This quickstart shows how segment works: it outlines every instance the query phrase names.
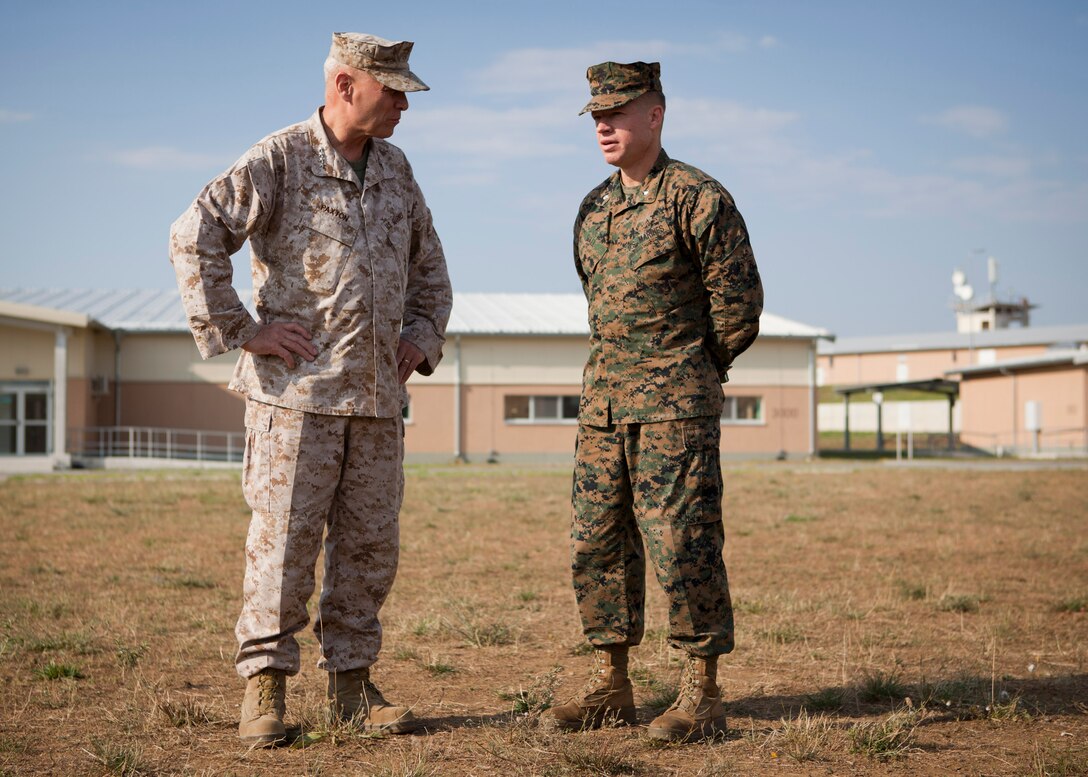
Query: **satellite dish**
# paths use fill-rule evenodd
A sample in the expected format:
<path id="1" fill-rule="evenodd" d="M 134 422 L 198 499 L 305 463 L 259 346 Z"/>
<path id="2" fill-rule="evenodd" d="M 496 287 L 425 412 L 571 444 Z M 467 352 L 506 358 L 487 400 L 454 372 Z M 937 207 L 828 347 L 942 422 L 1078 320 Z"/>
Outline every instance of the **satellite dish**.
<path id="1" fill-rule="evenodd" d="M 961 269 L 957 269 L 953 272 L 952 279 L 954 293 L 961 301 L 966 302 L 973 298 L 973 290 L 971 286 L 967 284 L 966 274 Z"/>

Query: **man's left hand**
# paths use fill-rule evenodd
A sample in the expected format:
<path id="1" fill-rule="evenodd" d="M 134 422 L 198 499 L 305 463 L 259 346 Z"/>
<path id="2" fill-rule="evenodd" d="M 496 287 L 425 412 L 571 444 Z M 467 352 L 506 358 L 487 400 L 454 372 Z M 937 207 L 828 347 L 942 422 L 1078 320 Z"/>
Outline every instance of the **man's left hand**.
<path id="1" fill-rule="evenodd" d="M 397 361 L 398 377 L 401 384 L 405 383 L 418 366 L 425 361 L 425 356 L 419 348 L 409 341 L 402 338 L 399 342 L 396 354 Z"/>

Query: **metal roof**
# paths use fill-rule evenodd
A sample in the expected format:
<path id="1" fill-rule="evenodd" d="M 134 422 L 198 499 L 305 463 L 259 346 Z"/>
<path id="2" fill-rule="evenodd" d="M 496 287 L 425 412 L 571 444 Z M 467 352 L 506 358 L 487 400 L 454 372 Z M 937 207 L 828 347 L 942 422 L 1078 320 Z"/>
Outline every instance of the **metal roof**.
<path id="1" fill-rule="evenodd" d="M 582 294 L 506 293 L 456 293 L 447 333 L 453 335 L 588 335 L 587 305 Z M 189 332 L 187 322 L 177 290 L 65 289 L 0 289 L 0 300 L 9 302 L 83 314 L 111 329 L 132 332 Z M 761 318 L 761 337 L 812 339 L 834 337 L 828 331 L 765 312 Z M 252 291 L 238 291 L 243 303 L 252 310 Z"/>
<path id="2" fill-rule="evenodd" d="M 955 375 L 970 376 L 996 372 L 1015 371 L 1046 367 L 1071 365 L 1076 366 L 1088 364 L 1088 348 L 1060 350 L 1037 356 L 993 362 L 988 364 L 973 365 L 946 371 L 944 375 Z"/>
<path id="3" fill-rule="evenodd" d="M 823 342 L 818 345 L 820 355 L 836 355 L 887 352 L 964 349 L 980 349 L 1000 347 L 1061 344 L 1075 346 L 1088 342 L 1088 324 L 1033 327 L 991 330 L 971 333 L 947 332 L 853 337 L 836 338 L 835 342 Z"/>

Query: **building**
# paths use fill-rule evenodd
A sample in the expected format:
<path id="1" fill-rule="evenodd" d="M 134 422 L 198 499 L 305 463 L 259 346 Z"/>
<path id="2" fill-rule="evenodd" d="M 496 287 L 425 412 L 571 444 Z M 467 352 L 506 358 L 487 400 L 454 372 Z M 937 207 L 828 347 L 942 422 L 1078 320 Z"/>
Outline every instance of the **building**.
<path id="1" fill-rule="evenodd" d="M 0 455 L 27 464 L 59 466 L 108 457 L 188 458 L 237 460 L 243 447 L 241 398 L 226 388 L 238 354 L 231 353 L 202 362 L 188 330 L 180 301 L 174 291 L 0 290 Z M 406 449 L 410 458 L 421 460 L 563 460 L 572 458 L 582 369 L 589 349 L 586 304 L 581 294 L 458 294 L 455 298 L 444 358 L 432 376 L 413 376 L 409 383 L 410 404 L 406 411 Z M 761 320 L 761 335 L 753 347 L 738 360 L 725 387 L 723 454 L 739 456 L 808 456 L 816 451 L 816 342 L 831 337 L 827 331 L 767 313 Z"/>
<path id="2" fill-rule="evenodd" d="M 1007 360 L 991 364 L 968 366 L 948 373 L 959 378 L 962 413 L 961 442 L 967 445 L 999 455 L 1038 455 L 1042 454 L 1081 455 L 1088 453 L 1088 348 L 1061 350 L 1034 357 Z"/>
<path id="3" fill-rule="evenodd" d="M 1046 364 L 1052 357 L 1088 347 L 1088 324 L 1042 327 L 983 329 L 976 331 L 843 338 L 819 344 L 817 383 L 825 390 L 818 408 L 818 427 L 825 431 L 860 432 L 875 432 L 880 433 L 913 432 L 953 436 L 959 432 L 961 445 L 995 453 L 1028 452 L 1020 416 L 1015 423 L 1008 415 L 1008 401 L 997 398 L 1001 391 L 982 390 L 981 376 L 1001 375 L 1007 365 Z M 1051 383 L 1052 398 L 1075 388 L 1052 370 L 1034 370 L 1032 382 Z M 1078 434 L 1071 431 L 1050 447 L 1076 453 L 1066 444 Z M 1005 379 L 986 379 L 992 383 L 1003 383 Z M 1083 450 L 1084 432 L 1078 437 Z M 1074 424 L 1076 411 L 1067 419 Z M 1051 398 L 1051 414 L 1057 407 Z M 842 401 L 852 396 L 861 401 Z M 931 399 L 920 399 L 924 391 Z M 996 307 L 986 308 L 996 315 Z"/>
<path id="4" fill-rule="evenodd" d="M 1041 356 L 1054 349 L 1075 349 L 1088 343 L 1088 324 L 1001 329 L 973 332 L 943 332 L 918 334 L 846 337 L 819 343 L 818 382 L 821 386 L 848 386 L 875 383 L 903 382 L 942 378 L 946 372 L 976 365 L 987 365 L 1002 361 Z"/>

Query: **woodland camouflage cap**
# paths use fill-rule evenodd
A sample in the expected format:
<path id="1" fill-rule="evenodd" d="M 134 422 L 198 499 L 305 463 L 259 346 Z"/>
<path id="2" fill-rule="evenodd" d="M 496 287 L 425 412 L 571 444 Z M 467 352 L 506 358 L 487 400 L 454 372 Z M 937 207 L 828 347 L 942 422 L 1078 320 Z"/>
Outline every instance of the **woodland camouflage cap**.
<path id="1" fill-rule="evenodd" d="M 606 62 L 588 68 L 586 75 L 590 85 L 591 100 L 582 110 L 579 115 L 592 111 L 611 110 L 627 103 L 649 92 L 661 92 L 660 73 L 660 64 L 640 62 L 626 64 Z"/>
<path id="2" fill-rule="evenodd" d="M 365 71 L 382 84 L 393 89 L 405 92 L 429 90 L 427 85 L 408 69 L 408 59 L 414 43 L 410 41 L 390 41 L 373 35 L 346 32 L 333 34 L 329 56 L 336 61 L 354 68 Z"/>

